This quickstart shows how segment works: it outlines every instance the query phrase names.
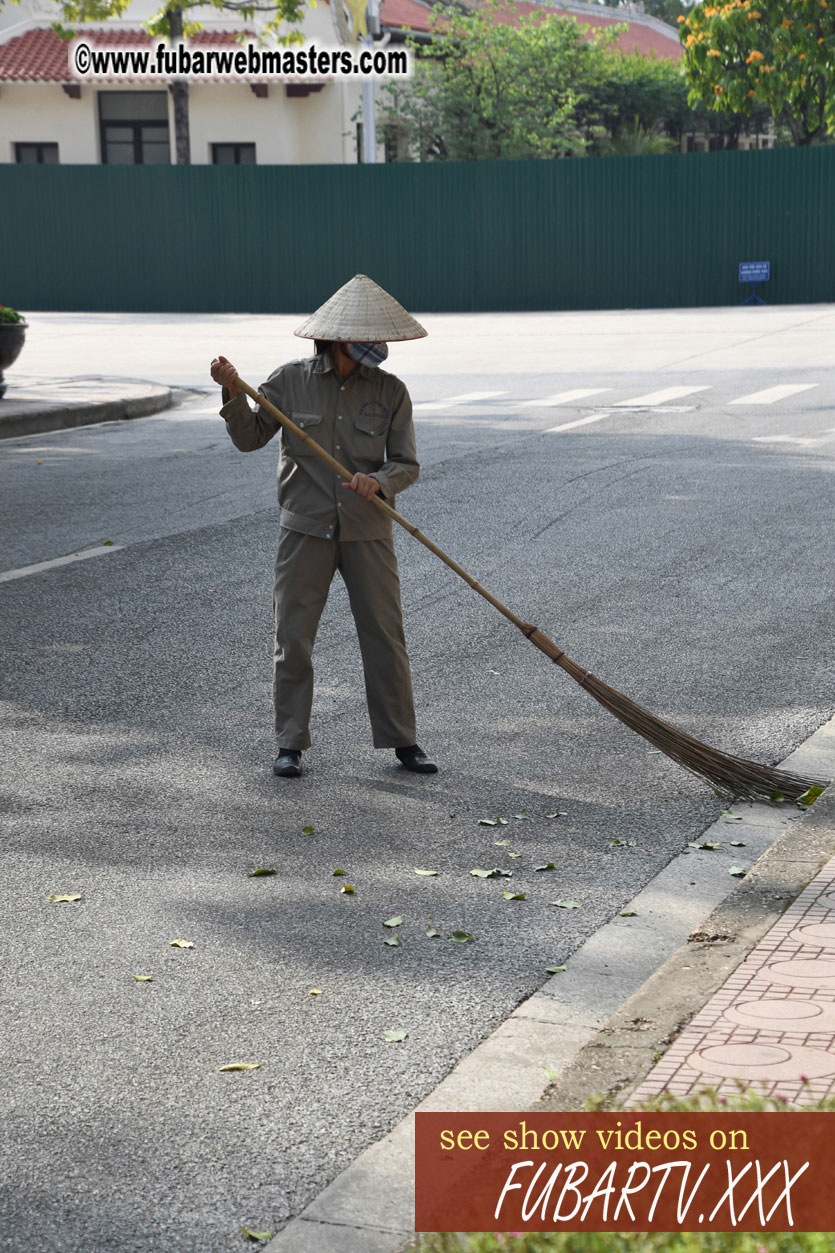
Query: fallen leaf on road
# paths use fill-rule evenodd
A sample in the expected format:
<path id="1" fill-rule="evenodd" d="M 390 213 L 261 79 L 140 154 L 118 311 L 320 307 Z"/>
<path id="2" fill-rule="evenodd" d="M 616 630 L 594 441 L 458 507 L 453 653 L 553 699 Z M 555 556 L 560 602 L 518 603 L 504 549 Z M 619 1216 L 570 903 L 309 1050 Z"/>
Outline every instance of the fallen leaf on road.
<path id="1" fill-rule="evenodd" d="M 176 939 L 170 942 L 170 946 L 187 949 L 187 948 L 194 948 L 194 943 L 190 941 L 182 939 Z"/>
<path id="2" fill-rule="evenodd" d="M 51 893 L 48 898 L 50 902 L 54 903 L 69 902 L 79 901 L 82 897 L 82 893 L 66 894 L 59 894 Z"/>
<path id="3" fill-rule="evenodd" d="M 242 1226 L 242 1232 L 253 1241 L 260 1242 L 271 1239 L 272 1235 L 271 1231 L 258 1232 L 250 1230 L 246 1226 Z"/>
<path id="4" fill-rule="evenodd" d="M 402 917 L 398 915 L 389 918 L 382 923 L 383 926 L 393 928 L 399 927 L 403 921 Z"/>
<path id="5" fill-rule="evenodd" d="M 546 968 L 546 972 L 553 974 L 564 972 L 568 969 L 566 965 L 558 965 Z"/>
<path id="6" fill-rule="evenodd" d="M 391 1029 L 383 1031 L 383 1038 L 388 1042 L 404 1042 L 408 1035 L 408 1032 L 403 1029 Z"/>
<path id="7" fill-rule="evenodd" d="M 333 870 L 332 875 L 335 876 L 344 876 L 348 873 L 343 869 L 338 869 Z"/>
<path id="8" fill-rule="evenodd" d="M 474 868 L 469 871 L 471 876 L 482 878 L 484 879 L 498 876 L 498 868 L 493 868 L 489 870 L 480 868 Z"/>
<path id="9" fill-rule="evenodd" d="M 384 941 L 386 945 L 394 947 L 400 947 L 401 945 L 399 934 L 396 932 L 387 937 Z"/>
<path id="10" fill-rule="evenodd" d="M 471 934 L 463 930 L 456 930 L 450 934 L 449 938 L 459 943 L 466 943 L 474 940 L 475 937 Z"/>
<path id="11" fill-rule="evenodd" d="M 701 841 L 688 842 L 688 847 L 700 850 L 712 851 L 721 849 L 723 847 L 721 842 Z"/>
<path id="12" fill-rule="evenodd" d="M 355 890 L 353 886 L 349 884 L 344 884 L 340 889 L 340 894 L 354 894 Z"/>
<path id="13" fill-rule="evenodd" d="M 514 819 L 527 820 L 531 820 L 529 815 L 526 809 L 514 815 Z"/>
<path id="14" fill-rule="evenodd" d="M 578 909 L 581 907 L 579 903 L 573 900 L 561 899 L 549 902 L 550 905 L 567 909 Z"/>
<path id="15" fill-rule="evenodd" d="M 546 813 L 545 813 L 544 817 L 548 819 L 552 819 L 564 816 L 568 816 L 567 812 L 563 811 L 551 811 Z"/>
<path id="16" fill-rule="evenodd" d="M 506 854 L 509 858 L 516 859 L 520 858 L 520 853 L 514 851 L 508 850 Z"/>
<path id="17" fill-rule="evenodd" d="M 248 873 L 247 877 L 258 877 L 273 876 L 277 874 L 276 869 L 272 868 L 259 867 L 253 871 Z"/>
<path id="18" fill-rule="evenodd" d="M 548 862 L 534 867 L 534 871 L 547 871 L 555 869 L 555 862 Z"/>
<path id="19" fill-rule="evenodd" d="M 824 790 L 823 786 L 814 785 L 796 799 L 796 805 L 803 809 L 808 809 L 822 793 Z"/>
<path id="20" fill-rule="evenodd" d="M 773 791 L 770 796 L 770 800 L 775 803 L 778 804 L 782 803 L 785 799 L 785 795 L 779 791 Z"/>
<path id="21" fill-rule="evenodd" d="M 317 987 L 309 989 L 309 995 L 313 996 L 322 995 L 322 990 Z"/>
<path id="22" fill-rule="evenodd" d="M 636 846 L 636 841 L 632 840 L 622 840 L 616 836 L 611 842 L 612 846 L 621 847 L 632 847 Z"/>
<path id="23" fill-rule="evenodd" d="M 413 868 L 415 873 L 421 876 L 430 877 L 437 876 L 439 872 L 435 870 L 426 869 L 418 868 Z"/>
<path id="24" fill-rule="evenodd" d="M 549 1083 L 553 1084 L 556 1083 L 559 1077 L 558 1072 L 551 1069 L 545 1068 L 544 1072 Z"/>
<path id="25" fill-rule="evenodd" d="M 507 825 L 507 820 L 499 816 L 493 819 L 482 818 L 478 820 L 478 825 L 492 826 L 491 827 Z"/>
<path id="26" fill-rule="evenodd" d="M 509 847 L 510 841 L 506 839 L 498 841 L 494 842 L 495 846 L 502 847 Z"/>
<path id="27" fill-rule="evenodd" d="M 735 865 L 730 867 L 728 871 L 729 875 L 736 877 L 744 877 L 747 873 L 747 868 Z"/>
<path id="28" fill-rule="evenodd" d="M 132 977 L 138 982 L 148 982 L 153 981 L 154 976 L 150 974 L 138 974 L 134 973 Z"/>
<path id="29" fill-rule="evenodd" d="M 315 828 L 309 824 L 302 827 L 302 834 L 310 835 L 315 833 Z"/>
<path id="30" fill-rule="evenodd" d="M 428 938 L 435 938 L 440 937 L 440 932 L 435 929 L 431 924 L 427 927 L 426 936 Z"/>
<path id="31" fill-rule="evenodd" d="M 732 811 L 726 810 L 722 810 L 721 814 L 726 820 L 733 821 L 742 821 L 742 817 L 733 813 Z"/>
<path id="32" fill-rule="evenodd" d="M 620 911 L 619 916 L 624 917 L 632 917 L 637 916 L 637 911 L 628 909 Z"/>
<path id="33" fill-rule="evenodd" d="M 732 847 L 746 847 L 745 842 L 739 840 L 729 841 L 729 845 Z"/>
<path id="34" fill-rule="evenodd" d="M 503 891 L 504 900 L 525 900 L 527 893 L 514 893 L 507 889 Z"/>
<path id="35" fill-rule="evenodd" d="M 218 1067 L 218 1072 L 249 1071 L 260 1068 L 262 1063 L 235 1062 Z"/>

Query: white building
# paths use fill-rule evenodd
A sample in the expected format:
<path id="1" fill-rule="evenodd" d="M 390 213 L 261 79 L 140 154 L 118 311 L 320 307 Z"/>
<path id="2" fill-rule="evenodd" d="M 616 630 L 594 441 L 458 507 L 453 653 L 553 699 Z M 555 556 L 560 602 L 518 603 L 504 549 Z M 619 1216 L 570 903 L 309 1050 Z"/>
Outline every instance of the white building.
<path id="1" fill-rule="evenodd" d="M 18 6 L 0 6 L 0 162 L 121 163 L 168 163 L 174 159 L 174 121 L 172 96 L 167 83 L 123 80 L 90 83 L 74 80 L 69 67 L 69 46 L 50 29 L 58 10 L 49 0 L 25 0 Z M 189 87 L 191 163 L 324 164 L 356 163 L 362 92 L 359 79 L 325 77 L 315 82 L 190 82 Z M 77 27 L 99 46 L 152 46 L 141 25 L 158 8 L 149 0 L 134 0 L 124 18 Z M 195 48 L 237 48 L 237 38 L 245 28 L 232 15 L 211 9 L 188 11 L 206 26 L 189 44 Z M 339 46 L 330 3 L 324 2 L 307 11 L 301 33 L 320 48 Z M 246 22 L 245 30 L 258 33 L 258 22 Z"/>

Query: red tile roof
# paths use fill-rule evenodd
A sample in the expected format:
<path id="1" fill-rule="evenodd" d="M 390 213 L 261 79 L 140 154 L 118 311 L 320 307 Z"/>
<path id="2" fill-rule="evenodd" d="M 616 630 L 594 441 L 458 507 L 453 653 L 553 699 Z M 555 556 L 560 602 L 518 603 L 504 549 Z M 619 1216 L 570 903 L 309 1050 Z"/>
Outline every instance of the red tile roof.
<path id="1" fill-rule="evenodd" d="M 74 81 L 68 66 L 68 52 L 70 45 L 50 29 L 39 28 L 30 30 L 0 45 L 0 80 L 13 81 L 39 81 L 68 83 Z M 155 42 L 147 32 L 116 27 L 108 29 L 84 29 L 85 33 L 97 47 L 116 46 L 145 46 Z M 242 32 L 228 31 L 204 31 L 193 36 L 188 42 L 203 46 L 232 46 Z"/>
<path id="2" fill-rule="evenodd" d="M 677 60 L 683 56 L 684 50 L 679 42 L 677 29 L 664 25 L 664 29 L 659 29 L 659 24 L 650 24 L 613 15 L 600 16 L 588 12 L 587 7 L 572 8 L 552 5 L 539 5 L 523 0 L 516 0 L 511 9 L 496 13 L 494 20 L 502 25 L 514 22 L 514 16 L 553 15 L 567 16 L 591 28 L 585 38 L 592 38 L 594 30 L 604 30 L 613 26 L 627 24 L 628 30 L 617 37 L 616 46 L 626 53 L 636 52 L 645 55 L 654 53 L 661 57 Z M 431 23 L 431 6 L 415 0 L 382 0 L 381 17 L 383 27 L 405 28 L 419 32 L 429 32 Z"/>
<path id="3" fill-rule="evenodd" d="M 430 29 L 431 7 L 419 3 L 415 0 L 383 0 L 380 11 L 381 23 L 384 28 L 407 29 L 420 32 L 426 32 Z"/>

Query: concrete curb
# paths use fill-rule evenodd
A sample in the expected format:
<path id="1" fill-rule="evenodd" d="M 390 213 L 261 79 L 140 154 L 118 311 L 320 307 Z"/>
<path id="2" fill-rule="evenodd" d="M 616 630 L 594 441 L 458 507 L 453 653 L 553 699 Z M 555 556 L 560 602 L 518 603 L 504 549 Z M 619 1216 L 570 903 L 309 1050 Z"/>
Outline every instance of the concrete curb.
<path id="1" fill-rule="evenodd" d="M 745 835 L 746 857 L 755 861 L 744 881 L 738 882 L 727 875 L 733 851 L 684 852 L 674 859 L 628 904 L 635 917 L 617 916 L 591 936 L 569 960 L 567 972 L 553 976 L 448 1075 L 414 1111 L 462 1111 L 575 1110 L 599 1092 L 611 1101 L 637 1086 L 661 1054 L 835 852 L 835 786 L 804 813 L 793 806 L 734 806 L 743 820 L 733 823 L 733 835 Z M 266 1246 L 267 1253 L 398 1253 L 414 1243 L 414 1112 L 382 1140 L 370 1146 Z M 823 779 L 835 777 L 835 717 L 817 731 L 782 764 L 799 773 Z M 703 834 L 707 840 L 728 841 L 729 824 L 722 818 Z M 561 1071 L 557 1084 L 549 1087 L 545 1070 Z"/>
<path id="2" fill-rule="evenodd" d="M 835 853 L 835 788 L 830 787 L 794 827 L 759 858 L 747 876 L 673 955 L 618 1010 L 590 1043 L 583 1047 L 557 1083 L 546 1092 L 536 1108 L 547 1111 L 580 1110 L 591 1097 L 601 1097 L 605 1107 L 628 1105 L 629 1097 L 692 1018 L 720 988 Z"/>
<path id="3" fill-rule="evenodd" d="M 74 380 L 51 380 L 48 384 L 13 391 L 0 401 L 0 439 L 41 434 L 86 425 L 145 417 L 169 408 L 175 402 L 170 388 L 150 383 L 116 380 Z M 68 399 L 67 395 L 77 395 L 78 399 Z"/>

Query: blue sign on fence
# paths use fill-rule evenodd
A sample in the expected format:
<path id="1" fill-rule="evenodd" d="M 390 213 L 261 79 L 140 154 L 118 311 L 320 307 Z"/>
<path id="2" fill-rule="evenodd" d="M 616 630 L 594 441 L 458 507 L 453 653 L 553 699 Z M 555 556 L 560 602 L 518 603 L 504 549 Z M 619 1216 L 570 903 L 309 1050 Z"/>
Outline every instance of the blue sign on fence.
<path id="1" fill-rule="evenodd" d="M 770 261 L 758 262 L 739 263 L 739 282 L 746 282 L 753 283 L 770 280 Z"/>

